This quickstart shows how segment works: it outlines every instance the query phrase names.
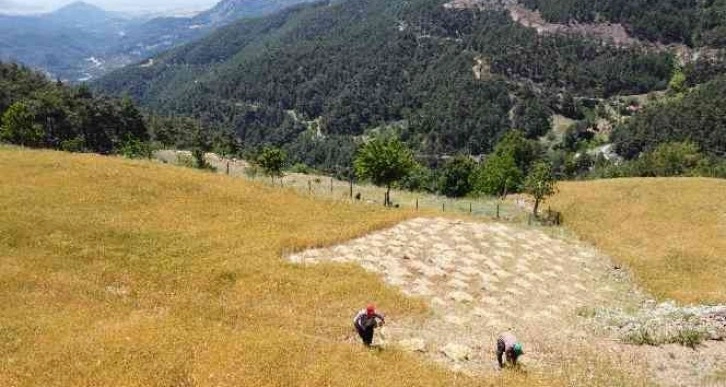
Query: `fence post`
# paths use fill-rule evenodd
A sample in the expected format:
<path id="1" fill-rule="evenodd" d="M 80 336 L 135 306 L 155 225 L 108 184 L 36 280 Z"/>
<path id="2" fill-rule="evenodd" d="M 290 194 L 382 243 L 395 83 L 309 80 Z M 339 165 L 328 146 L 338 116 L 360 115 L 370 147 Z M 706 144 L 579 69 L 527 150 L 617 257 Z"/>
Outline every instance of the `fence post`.
<path id="1" fill-rule="evenodd" d="M 309 179 L 308 181 L 308 186 L 309 194 L 312 194 L 312 183 Z"/>
<path id="2" fill-rule="evenodd" d="M 442 202 L 442 212 L 445 212 L 445 202 Z"/>
<path id="3" fill-rule="evenodd" d="M 330 191 L 332 195 L 333 192 L 333 177 L 331 177 L 330 182 Z"/>
<path id="4" fill-rule="evenodd" d="M 470 201 L 469 206 L 469 211 L 471 215 L 472 212 L 472 204 Z"/>
<path id="5" fill-rule="evenodd" d="M 350 198 L 353 199 L 353 179 L 351 176 L 350 181 Z"/>
<path id="6" fill-rule="evenodd" d="M 419 209 L 419 200 L 420 199 L 416 198 L 415 207 L 417 212 Z"/>
<path id="7" fill-rule="evenodd" d="M 496 218 L 499 219 L 500 215 L 500 205 L 498 202 L 496 205 Z"/>
<path id="8" fill-rule="evenodd" d="M 226 175 L 229 175 L 230 173 L 230 164 L 228 160 L 226 163 Z"/>

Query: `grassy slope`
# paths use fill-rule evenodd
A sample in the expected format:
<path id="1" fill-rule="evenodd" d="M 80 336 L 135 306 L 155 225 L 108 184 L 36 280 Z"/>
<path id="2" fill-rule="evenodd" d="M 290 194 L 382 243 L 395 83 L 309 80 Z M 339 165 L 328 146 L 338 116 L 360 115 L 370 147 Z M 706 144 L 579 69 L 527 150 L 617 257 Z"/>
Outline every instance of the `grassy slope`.
<path id="1" fill-rule="evenodd" d="M 394 351 L 370 352 L 346 342 L 352 313 L 368 300 L 376 300 L 391 318 L 425 312 L 423 303 L 406 298 L 357 267 L 334 265 L 304 268 L 285 263 L 279 256 L 285 248 L 328 244 L 404 219 L 405 212 L 308 200 L 293 193 L 187 169 L 97 156 L 0 148 L 0 305 L 0 385 L 371 385 L 470 385 L 481 382 L 448 373 L 414 357 Z M 521 375 L 510 375 L 494 382 L 522 383 Z M 552 384 L 530 376 L 526 384 Z"/>
<path id="2" fill-rule="evenodd" d="M 560 192 L 552 200 L 552 206 L 563 211 L 566 224 L 572 228 L 583 238 L 595 244 L 631 268 L 640 283 L 659 298 L 671 298 L 683 303 L 726 302 L 726 241 L 726 180 L 698 178 L 660 178 L 656 179 L 625 179 L 560 183 Z"/>

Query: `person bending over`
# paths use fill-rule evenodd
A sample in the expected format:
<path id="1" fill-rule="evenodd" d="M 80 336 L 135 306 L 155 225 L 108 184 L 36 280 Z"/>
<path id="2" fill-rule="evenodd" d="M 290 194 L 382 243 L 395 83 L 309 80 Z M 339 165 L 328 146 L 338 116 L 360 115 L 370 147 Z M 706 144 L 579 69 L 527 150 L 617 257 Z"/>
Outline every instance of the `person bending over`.
<path id="1" fill-rule="evenodd" d="M 518 357 L 524 354 L 522 346 L 517 340 L 515 336 L 508 332 L 501 334 L 497 340 L 497 358 L 500 368 L 504 368 L 503 355 L 506 355 L 506 361 L 513 366 L 517 365 Z"/>
<path id="2" fill-rule="evenodd" d="M 384 316 L 377 312 L 374 305 L 370 304 L 368 306 L 357 313 L 353 320 L 354 326 L 356 329 L 363 342 L 367 346 L 371 346 L 375 328 L 386 323 Z"/>

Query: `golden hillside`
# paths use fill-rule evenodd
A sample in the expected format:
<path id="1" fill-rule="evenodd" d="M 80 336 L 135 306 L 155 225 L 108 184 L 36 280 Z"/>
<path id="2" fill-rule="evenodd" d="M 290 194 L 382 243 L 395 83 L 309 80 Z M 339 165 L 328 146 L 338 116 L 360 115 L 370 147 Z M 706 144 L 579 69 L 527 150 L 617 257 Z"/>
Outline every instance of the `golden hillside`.
<path id="1" fill-rule="evenodd" d="M 107 385 L 144 386 L 337 385 L 481 385 L 482 381 L 455 374 L 413 355 L 391 350 L 369 351 L 344 339 L 352 334 L 350 318 L 366 302 L 374 299 L 392 320 L 425 312 L 424 302 L 407 298 L 355 265 L 323 265 L 308 269 L 285 262 L 280 254 L 288 249 L 329 244 L 393 224 L 407 217 L 407 213 L 370 206 L 311 200 L 287 191 L 209 173 L 141 161 L 0 147 L 0 304 L 0 385 Z M 503 374 L 494 383 L 552 384 L 533 375 Z"/>
<path id="2" fill-rule="evenodd" d="M 329 243 L 398 221 L 405 216 L 401 213 L 310 200 L 279 190 L 186 169 L 96 156 L 0 149 L 0 294 L 3 312 L 0 316 L 0 385 L 296 385 L 353 384 L 399 380 L 414 384 L 454 384 L 452 376 L 395 352 L 375 354 L 333 340 L 347 332 L 350 314 L 371 298 L 394 315 L 421 312 L 424 306 L 382 286 L 378 280 L 360 269 L 330 266 L 304 270 L 282 261 L 279 253 L 287 248 Z"/>
<path id="3" fill-rule="evenodd" d="M 551 201 L 552 207 L 564 212 L 565 224 L 586 240 L 593 243 L 630 268 L 640 284 L 659 298 L 670 298 L 685 303 L 726 303 L 726 202 L 726 180 L 699 178 L 638 178 L 559 183 L 559 192 Z"/>

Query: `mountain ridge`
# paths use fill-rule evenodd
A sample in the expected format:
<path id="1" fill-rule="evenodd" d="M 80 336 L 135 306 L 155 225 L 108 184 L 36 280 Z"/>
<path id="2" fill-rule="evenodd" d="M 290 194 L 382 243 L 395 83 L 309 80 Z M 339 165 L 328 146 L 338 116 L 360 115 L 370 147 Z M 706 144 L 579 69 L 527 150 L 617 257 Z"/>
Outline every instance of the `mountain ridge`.
<path id="1" fill-rule="evenodd" d="M 196 15 L 188 17 L 158 17 L 147 20 L 142 17 L 130 17 L 120 13 L 112 12 L 82 1 L 71 3 L 49 13 L 30 15 L 0 15 L 0 60 L 13 60 L 41 69 L 52 76 L 75 82 L 88 80 L 99 76 L 113 69 L 135 62 L 162 51 L 199 38 L 219 27 L 230 23 L 239 18 L 260 16 L 306 0 L 278 0 L 274 1 L 254 0 L 223 0 L 213 7 Z"/>

